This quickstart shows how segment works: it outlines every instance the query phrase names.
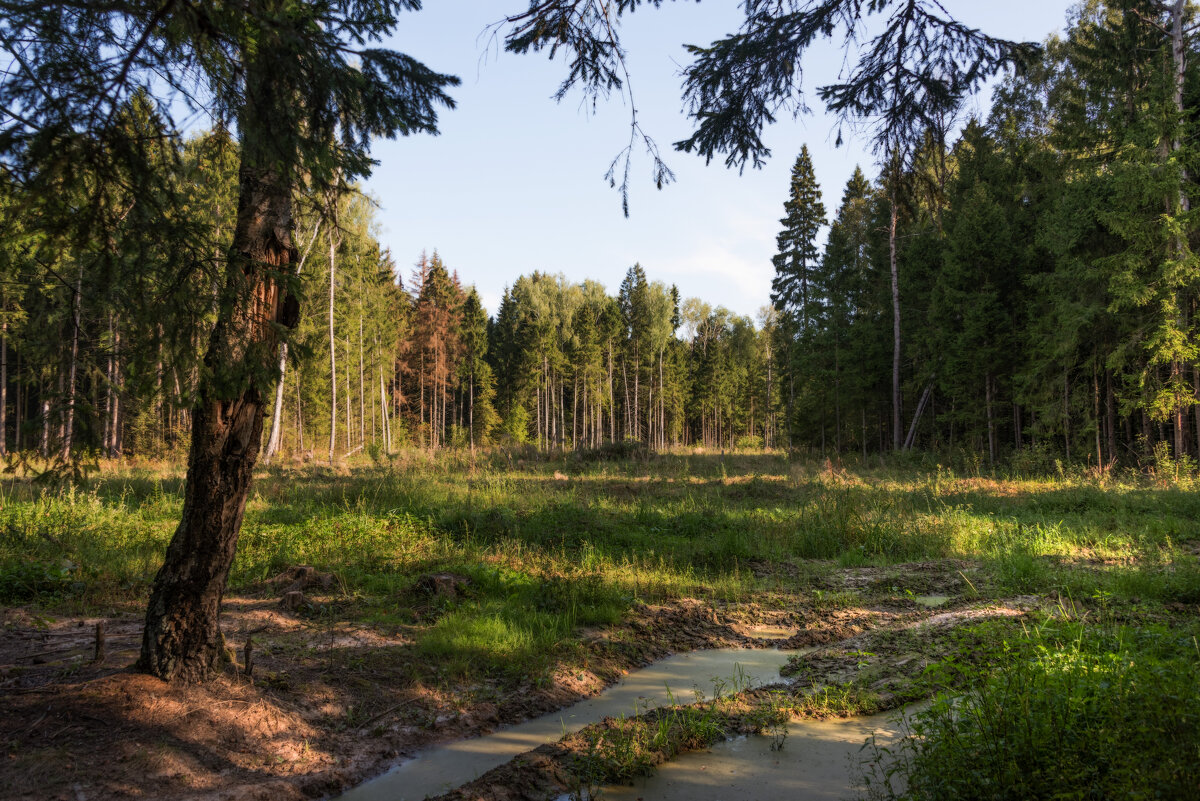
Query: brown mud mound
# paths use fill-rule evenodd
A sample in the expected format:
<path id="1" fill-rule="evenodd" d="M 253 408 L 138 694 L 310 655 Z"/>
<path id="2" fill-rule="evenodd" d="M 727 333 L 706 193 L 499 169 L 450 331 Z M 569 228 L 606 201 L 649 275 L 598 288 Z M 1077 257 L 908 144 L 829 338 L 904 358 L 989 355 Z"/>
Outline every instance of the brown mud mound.
<path id="1" fill-rule="evenodd" d="M 423 576 L 416 581 L 414 589 L 417 594 L 430 598 L 456 599 L 461 596 L 471 583 L 470 578 L 451 573 L 438 573 Z"/>
<path id="2" fill-rule="evenodd" d="M 877 708 L 885 709 L 925 696 L 929 691 L 918 682 L 927 667 L 942 658 L 952 646 L 951 631 L 967 624 L 990 620 L 1016 620 L 1024 617 L 1034 605 L 1022 597 L 1006 603 L 980 606 L 944 612 L 930 612 L 897 620 L 895 625 L 873 629 L 848 639 L 815 650 L 792 659 L 781 673 L 792 681 L 793 686 L 811 694 L 835 685 L 848 686 L 874 695 Z"/>
<path id="3" fill-rule="evenodd" d="M 280 609 L 276 597 L 226 598 L 222 623 L 231 656 L 226 675 L 193 688 L 170 685 L 130 672 L 140 647 L 141 615 L 114 616 L 105 620 L 105 659 L 94 664 L 96 618 L 51 620 L 28 611 L 5 610 L 0 635 L 0 741 L 5 742 L 6 758 L 0 761 L 0 781 L 6 799 L 88 799 L 169 797 L 224 800 L 309 798 L 331 794 L 376 775 L 405 755 L 438 742 L 477 736 L 503 725 L 537 717 L 597 694 L 630 671 L 676 653 L 719 648 L 799 648 L 833 642 L 877 629 L 903 627 L 931 617 L 929 612 L 903 608 L 822 608 L 788 597 L 770 603 L 714 605 L 697 599 L 639 606 L 621 626 L 582 633 L 580 650 L 560 663 L 547 678 L 514 686 L 488 682 L 464 687 L 451 682 L 425 683 L 411 626 L 389 631 L 366 625 L 313 618 Z M 328 576 L 301 566 L 283 573 L 272 586 L 289 592 L 337 590 Z M 254 675 L 246 676 L 240 662 L 253 637 Z M 456 593 L 470 588 L 447 578 Z"/>

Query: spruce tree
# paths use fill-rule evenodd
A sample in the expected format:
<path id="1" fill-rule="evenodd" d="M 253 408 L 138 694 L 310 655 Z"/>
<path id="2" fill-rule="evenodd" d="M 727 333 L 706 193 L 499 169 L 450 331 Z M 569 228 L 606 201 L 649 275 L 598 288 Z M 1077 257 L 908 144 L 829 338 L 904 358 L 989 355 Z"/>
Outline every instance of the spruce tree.
<path id="1" fill-rule="evenodd" d="M 277 376 L 277 345 L 295 325 L 299 307 L 292 291 L 298 254 L 292 239 L 295 191 L 307 182 L 322 193 L 370 170 L 368 146 L 373 137 L 436 131 L 436 108 L 452 103 L 443 90 L 457 80 L 432 71 L 408 56 L 375 46 L 395 28 L 397 13 L 416 7 L 405 0 L 332 0 L 315 4 L 280 0 L 250 0 L 234 8 L 222 3 L 148 4 L 139 0 L 94 3 L 14 2 L 5 3 L 0 41 L 11 65 L 0 80 L 0 104 L 11 112 L 0 123 L 0 158 L 28 183 L 55 169 L 68 181 L 75 174 L 61 171 L 64 144 L 85 131 L 96 145 L 81 155 L 131 154 L 125 163 L 141 184 L 170 185 L 140 160 L 136 141 L 112 123 L 123 104 L 140 91 L 155 97 L 160 113 L 177 108 L 191 116 L 197 103 L 218 123 L 232 122 L 240 138 L 237 209 L 232 236 L 218 279 L 217 313 L 206 348 L 191 417 L 191 441 L 183 514 L 151 591 L 139 668 L 165 679 L 199 680 L 211 674 L 222 658 L 219 612 L 261 440 L 266 398 Z M 65 214 L 59 223 L 76 224 Z"/>
<path id="2" fill-rule="evenodd" d="M 771 259 L 775 268 L 771 297 L 773 305 L 783 316 L 780 329 L 787 341 L 779 356 L 784 367 L 783 378 L 787 388 L 787 429 L 790 439 L 795 428 L 797 411 L 795 403 L 797 384 L 811 368 L 806 357 L 810 355 L 813 335 L 825 300 L 823 290 L 816 281 L 820 255 L 816 240 L 821 228 L 826 223 L 824 207 L 808 149 L 804 145 L 792 169 L 788 200 L 784 204 L 785 215 L 780 221 L 784 228 L 777 237 L 778 253 Z"/>
<path id="3" fill-rule="evenodd" d="M 784 204 L 785 215 L 780 221 L 783 227 L 777 238 L 778 253 L 771 259 L 775 269 L 772 285 L 771 301 L 779 311 L 798 316 L 802 334 L 808 330 L 823 304 L 822 289 L 816 282 L 820 253 L 816 240 L 821 228 L 826 224 L 826 211 L 821 199 L 820 187 L 816 180 L 809 151 L 805 144 L 793 165 L 788 198 Z"/>

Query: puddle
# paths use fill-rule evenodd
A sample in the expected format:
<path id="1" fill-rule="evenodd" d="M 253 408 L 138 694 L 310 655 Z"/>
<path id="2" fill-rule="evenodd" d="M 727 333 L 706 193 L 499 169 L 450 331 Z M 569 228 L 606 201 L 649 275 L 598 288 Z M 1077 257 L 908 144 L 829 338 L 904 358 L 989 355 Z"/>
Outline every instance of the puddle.
<path id="1" fill-rule="evenodd" d="M 923 607 L 930 608 L 936 608 L 944 605 L 951 600 L 951 596 L 943 595 L 928 595 L 924 596 L 914 596 L 912 600 Z"/>
<path id="2" fill-rule="evenodd" d="M 717 691 L 729 692 L 779 680 L 779 671 L 791 656 L 812 650 L 783 651 L 774 649 L 723 649 L 676 655 L 632 673 L 601 694 L 549 715 L 499 730 L 487 736 L 459 741 L 430 749 L 377 778 L 345 792 L 338 801 L 417 801 L 446 792 L 473 780 L 518 755 L 609 717 L 636 714 L 668 703 L 693 703 L 696 689 L 710 697 Z"/>
<path id="3" fill-rule="evenodd" d="M 875 733 L 881 745 L 899 739 L 900 732 L 893 715 L 884 715 L 835 721 L 792 721 L 782 750 L 772 751 L 772 738 L 764 736 L 742 737 L 715 744 L 709 750 L 685 754 L 660 767 L 655 774 L 628 787 L 607 787 L 596 797 L 611 801 L 635 801 L 639 799 L 662 801 L 831 801 L 853 797 L 855 769 L 862 755 L 860 749 L 866 739 Z"/>

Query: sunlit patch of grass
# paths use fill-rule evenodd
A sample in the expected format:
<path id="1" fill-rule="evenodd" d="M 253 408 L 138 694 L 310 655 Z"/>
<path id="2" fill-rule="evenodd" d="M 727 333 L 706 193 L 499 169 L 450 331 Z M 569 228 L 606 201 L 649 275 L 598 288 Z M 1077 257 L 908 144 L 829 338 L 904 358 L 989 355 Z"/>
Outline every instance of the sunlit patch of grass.
<path id="1" fill-rule="evenodd" d="M 904 724 L 910 735 L 897 746 L 868 748 L 866 797 L 874 799 L 1016 798 L 1023 799 L 1059 798 L 1066 787 L 1074 797 L 1192 799 L 1200 789 L 1194 765 L 1200 756 L 1200 650 L 1196 646 L 1195 632 L 1153 627 L 1137 629 L 1052 622 L 1017 639 L 991 663 L 973 674 L 960 660 L 944 665 L 969 683 L 938 697 L 932 705 Z"/>
<path id="2" fill-rule="evenodd" d="M 1200 566 L 1179 544 L 1200 541 L 1200 494 L 1159 486 L 1130 475 L 1093 480 L 1074 474 L 1044 477 L 962 477 L 925 460 L 845 468 L 818 461 L 789 461 L 780 454 L 683 452 L 615 461 L 496 452 L 478 454 L 405 452 L 380 465 L 360 464 L 346 469 L 273 467 L 259 472 L 247 510 L 231 581 L 232 592 L 253 591 L 289 565 L 306 564 L 336 574 L 345 615 L 430 631 L 430 648 L 470 647 L 490 631 L 514 654 L 570 646 L 574 629 L 619 621 L 637 604 L 692 597 L 737 603 L 788 590 L 803 595 L 829 569 L 951 558 L 973 560 L 982 566 L 978 596 L 1057 593 L 1065 597 L 1200 602 Z M 147 463 L 100 473 L 76 488 L 47 488 L 20 480 L 4 484 L 0 514 L 0 602 L 77 608 L 142 603 L 180 514 L 182 484 L 177 466 Z M 417 578 L 432 572 L 453 572 L 472 580 L 468 594 L 425 611 L 412 591 Z"/>
<path id="3" fill-rule="evenodd" d="M 571 631 L 561 616 L 529 610 L 514 614 L 515 610 L 496 604 L 489 604 L 480 609 L 456 610 L 444 616 L 419 638 L 418 649 L 420 654 L 436 662 L 439 668 L 455 678 L 480 672 L 519 678 L 538 675 Z"/>

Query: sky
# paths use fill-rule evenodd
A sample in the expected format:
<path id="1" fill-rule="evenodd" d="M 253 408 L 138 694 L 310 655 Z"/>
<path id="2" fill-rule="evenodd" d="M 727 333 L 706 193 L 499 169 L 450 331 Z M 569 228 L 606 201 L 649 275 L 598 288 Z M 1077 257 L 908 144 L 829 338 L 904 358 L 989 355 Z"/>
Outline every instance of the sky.
<path id="1" fill-rule="evenodd" d="M 826 44 L 815 47 L 805 60 L 805 85 L 813 112 L 794 120 L 787 114 L 764 132 L 773 155 L 764 168 L 739 171 L 670 148 L 693 131 L 681 104 L 681 69 L 689 60 L 683 44 L 706 44 L 736 29 L 741 13 L 737 3 L 726 0 L 669 3 L 624 17 L 621 32 L 629 57 L 632 90 L 642 128 L 656 141 L 677 181 L 658 191 L 651 180 L 651 163 L 640 146 L 635 147 L 628 219 L 623 215 L 620 194 L 603 179 L 609 165 L 629 140 L 630 102 L 617 95 L 591 108 L 578 92 L 557 103 L 551 98 L 567 70 L 561 59 L 550 61 L 542 54 L 507 54 L 488 28 L 505 14 L 523 9 L 522 0 L 430 0 L 420 12 L 405 14 L 388 46 L 418 58 L 437 71 L 457 75 L 463 83 L 451 91 L 458 108 L 440 113 L 440 136 L 417 136 L 375 143 L 371 153 L 379 163 L 364 189 L 378 201 L 379 239 L 391 252 L 405 281 L 422 252 L 436 250 L 466 285 L 475 285 L 490 313 L 494 313 L 505 288 L 532 270 L 564 274 L 570 281 L 598 280 L 614 293 L 629 267 L 640 262 L 651 280 L 677 285 L 681 294 L 752 317 L 769 301 L 772 265 L 792 165 L 803 144 L 809 145 L 828 216 L 834 215 L 844 187 L 857 164 L 873 179 L 876 172 L 865 134 L 847 131 L 844 145 L 836 147 L 837 121 L 824 113 L 812 90 L 836 79 L 844 62 L 840 50 Z M 1065 0 L 944 0 L 945 7 L 960 20 L 996 36 L 1038 42 L 1061 30 L 1072 2 Z M 990 94 L 986 89 L 967 109 L 985 116 Z"/>

